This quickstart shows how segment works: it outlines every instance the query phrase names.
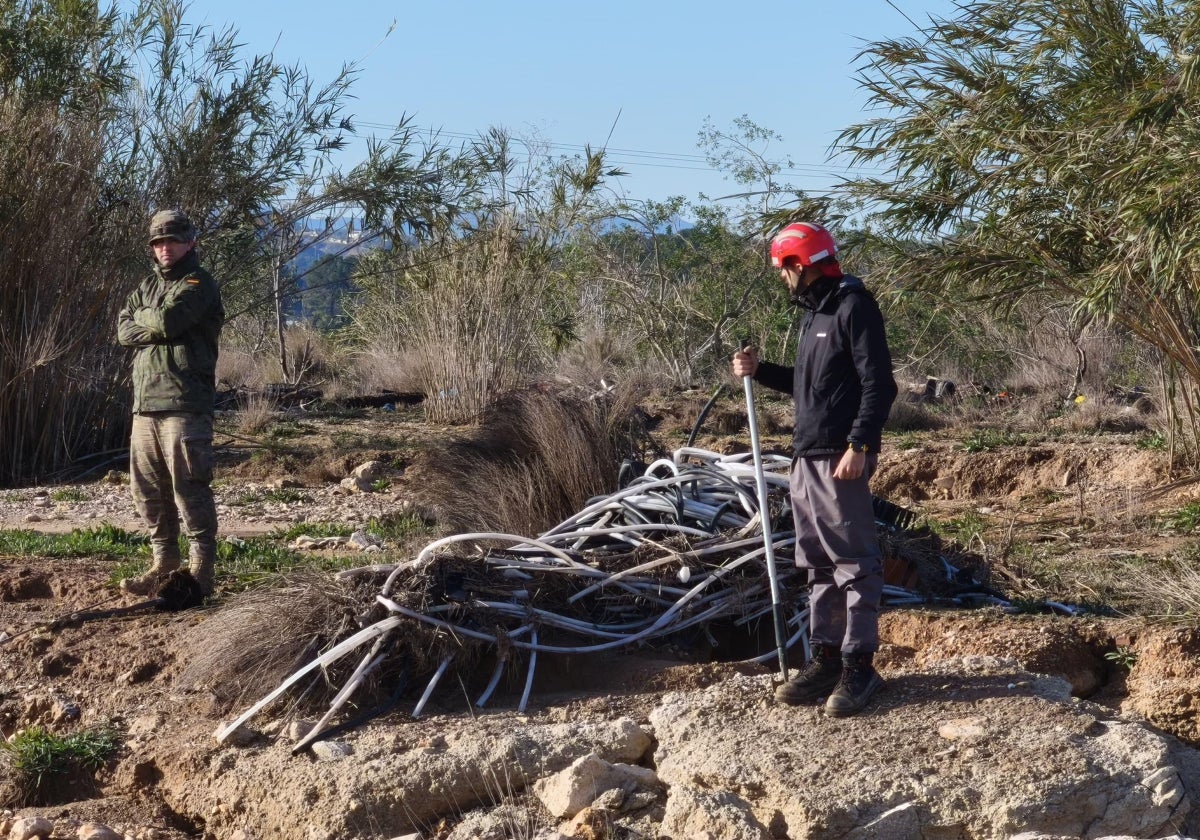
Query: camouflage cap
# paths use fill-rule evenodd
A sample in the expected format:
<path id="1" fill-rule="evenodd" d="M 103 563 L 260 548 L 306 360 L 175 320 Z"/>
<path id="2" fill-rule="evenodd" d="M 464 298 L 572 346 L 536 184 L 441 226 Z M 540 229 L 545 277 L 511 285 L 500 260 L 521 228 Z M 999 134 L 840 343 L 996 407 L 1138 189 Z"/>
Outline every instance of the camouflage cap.
<path id="1" fill-rule="evenodd" d="M 196 237 L 196 230 L 187 216 L 181 210 L 159 210 L 151 219 L 149 231 L 149 241 L 151 245 L 156 241 L 168 239 L 186 243 L 192 242 Z"/>

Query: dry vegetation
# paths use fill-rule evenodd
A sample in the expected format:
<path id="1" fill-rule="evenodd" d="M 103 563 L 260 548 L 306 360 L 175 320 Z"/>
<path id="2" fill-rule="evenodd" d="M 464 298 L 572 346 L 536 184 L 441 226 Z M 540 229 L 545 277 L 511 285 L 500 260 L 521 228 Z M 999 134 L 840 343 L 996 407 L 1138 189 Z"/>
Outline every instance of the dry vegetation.
<path id="1" fill-rule="evenodd" d="M 436 519 L 452 531 L 486 531 L 525 535 L 538 534 L 581 509 L 590 498 L 614 491 L 620 460 L 631 450 L 629 406 L 605 393 L 591 399 L 533 389 L 507 393 L 487 407 L 474 433 L 432 447 L 415 466 L 413 482 L 418 503 L 434 512 Z"/>
<path id="2" fill-rule="evenodd" d="M 124 293 L 119 272 L 93 248 L 93 211 L 97 187 L 93 175 L 103 153 L 96 125 L 81 116 L 64 123 L 54 109 L 26 109 L 0 98 L 0 239 L 4 244 L 0 272 L 0 384 L 0 485 L 30 474 L 53 472 L 79 459 L 120 446 L 127 427 L 119 392 L 111 383 L 120 379 L 122 359 L 111 333 Z M 72 167 L 58 166 L 63 159 L 73 161 Z"/>
<path id="3" fill-rule="evenodd" d="M 147 268 L 142 233 L 149 210 L 171 204 L 193 214 L 233 317 L 224 331 L 218 379 L 237 412 L 221 416 L 224 479 L 335 484 L 366 458 L 386 462 L 398 497 L 446 531 L 536 535 L 615 487 L 622 459 L 648 460 L 699 433 L 704 444 L 723 452 L 746 448 L 745 410 L 726 370 L 732 335 L 751 335 L 776 362 L 790 355 L 798 322 L 763 260 L 762 233 L 799 214 L 838 223 L 834 196 L 800 197 L 774 187 L 775 164 L 758 156 L 738 179 L 770 181 L 761 206 L 736 211 L 677 203 L 633 207 L 606 194 L 602 153 L 570 161 L 517 157 L 503 130 L 488 131 L 460 151 L 417 146 L 403 128 L 350 173 L 330 165 L 353 68 L 323 86 L 264 57 L 243 61 L 234 31 L 211 38 L 170 15 L 135 22 L 78 5 L 17 4 L 0 15 L 14 50 L 0 68 L 0 485 L 89 475 L 122 453 L 128 429 L 127 367 L 111 333 L 122 298 Z M 889 116 L 847 129 L 839 141 L 863 163 L 888 160 L 896 176 L 846 184 L 847 193 L 883 211 L 856 230 L 843 225 L 847 269 L 862 273 L 884 307 L 902 396 L 892 411 L 878 484 L 919 517 L 912 531 L 884 535 L 896 578 L 934 596 L 954 594 L 943 561 L 1020 609 L 1070 608 L 1200 625 L 1200 491 L 1200 405 L 1193 210 L 1184 189 L 1193 168 L 1190 56 L 1160 45 L 1188 41 L 1190 19 L 1169 3 L 1162 15 L 1100 14 L 1091 5 L 1034 1 L 961 7 L 958 22 L 933 21 L 919 41 L 869 45 L 862 81 Z M 304 659 L 364 622 L 370 595 L 350 584 L 294 572 L 229 601 L 194 644 L 185 681 L 213 686 L 217 703 L 232 707 L 266 691 Z M 388 248 L 360 247 L 329 329 L 287 321 L 299 231 L 335 209 L 361 219 L 359 234 Z M 337 401 L 390 399 L 411 393 L 423 398 L 424 429 L 406 439 L 337 428 Z M 764 394 L 757 420 L 770 448 L 787 450 L 791 417 L 786 397 Z M 705 149 L 715 160 L 742 157 L 770 132 L 744 119 L 726 147 Z M 321 672 L 293 702 L 325 701 L 345 673 Z M 396 660 L 424 670 L 441 655 L 416 637 Z M 138 60 L 165 71 L 136 86 Z M 431 566 L 421 598 L 448 572 Z M 994 43 L 1012 44 L 997 64 Z"/>
<path id="4" fill-rule="evenodd" d="M 184 686 L 201 685 L 210 688 L 219 702 L 229 706 L 242 705 L 267 693 L 297 668 L 307 663 L 327 647 L 357 630 L 359 617 L 370 597 L 361 587 L 323 575 L 299 573 L 282 577 L 271 587 L 251 590 L 239 596 L 184 643 L 189 652 L 187 667 L 180 678 Z M 334 669 L 322 670 L 310 685 L 290 696 L 294 704 L 327 704 L 331 692 L 346 675 Z"/>

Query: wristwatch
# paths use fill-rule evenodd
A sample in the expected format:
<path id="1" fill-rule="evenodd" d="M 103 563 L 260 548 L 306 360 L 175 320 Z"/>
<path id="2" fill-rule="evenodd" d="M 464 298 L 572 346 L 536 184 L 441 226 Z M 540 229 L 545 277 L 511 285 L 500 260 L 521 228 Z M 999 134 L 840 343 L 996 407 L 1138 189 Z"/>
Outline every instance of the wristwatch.
<path id="1" fill-rule="evenodd" d="M 853 452 L 866 453 L 870 450 L 866 444 L 858 442 L 854 440 L 848 440 L 848 449 Z"/>

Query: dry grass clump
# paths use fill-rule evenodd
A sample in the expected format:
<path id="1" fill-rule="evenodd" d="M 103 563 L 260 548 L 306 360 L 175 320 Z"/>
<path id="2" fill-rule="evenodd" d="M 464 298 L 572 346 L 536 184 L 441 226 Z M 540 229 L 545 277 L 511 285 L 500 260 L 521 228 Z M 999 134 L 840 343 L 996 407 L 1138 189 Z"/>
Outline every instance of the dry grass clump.
<path id="1" fill-rule="evenodd" d="M 658 378 L 646 371 L 630 369 L 610 389 L 601 394 L 590 392 L 576 392 L 576 399 L 587 405 L 593 406 L 597 417 L 602 418 L 604 430 L 612 444 L 615 456 L 619 458 L 636 453 L 656 453 L 655 458 L 664 455 L 650 434 L 650 420 L 643 406 L 659 382 Z"/>
<path id="2" fill-rule="evenodd" d="M 1103 398 L 1087 399 L 1071 406 L 1063 414 L 1061 420 L 1062 427 L 1067 431 L 1077 433 L 1099 433 L 1103 432 L 1132 433 L 1151 431 L 1158 426 L 1157 417 L 1142 406 L 1123 405 Z"/>
<path id="3" fill-rule="evenodd" d="M 510 218 L 473 233 L 452 253 L 407 272 L 396 280 L 404 285 L 403 305 L 380 325 L 378 314 L 371 311 L 372 302 L 381 300 L 366 292 L 353 315 L 362 335 L 372 344 L 408 349 L 420 391 L 426 395 L 422 408 L 431 422 L 466 423 L 476 420 L 496 396 L 521 386 L 542 370 L 546 359 L 545 335 L 547 307 L 557 291 L 556 273 L 546 270 L 531 257 L 520 225 Z M 382 298 L 397 294 L 397 290 L 386 291 Z"/>
<path id="4" fill-rule="evenodd" d="M 290 574 L 280 585 L 249 590 L 233 597 L 227 606 L 197 628 L 183 642 L 189 663 L 179 680 L 188 689 L 205 688 L 230 710 L 250 705 L 276 689 L 286 678 L 353 634 L 387 616 L 387 612 L 373 601 L 380 580 L 360 575 L 359 582 L 313 573 Z M 390 634 L 376 652 L 384 658 L 355 695 L 363 706 L 396 697 L 424 684 L 446 656 L 453 652 L 456 673 L 475 674 L 482 659 L 491 653 L 488 642 L 450 636 L 416 622 Z M 446 556 L 401 576 L 390 594 L 398 602 L 419 612 L 454 598 L 461 589 L 480 597 L 511 597 L 511 581 L 497 583 L 478 559 Z M 345 685 L 369 648 L 368 643 L 302 678 L 277 701 L 280 714 L 322 712 Z M 572 590 L 561 578 L 538 590 L 543 595 L 557 587 L 560 596 L 549 600 L 562 603 Z"/>
<path id="5" fill-rule="evenodd" d="M 627 435 L 619 410 L 621 401 L 590 400 L 532 389 L 505 394 L 486 408 L 478 430 L 470 436 L 429 449 L 412 469 L 419 478 L 412 481 L 422 506 L 432 510 L 440 523 L 456 531 L 495 531 L 525 535 L 538 534 L 581 509 L 590 498 L 614 490 L 619 458 L 613 440 Z"/>
<path id="6" fill-rule="evenodd" d="M 247 390 L 261 390 L 269 383 L 269 375 L 262 362 L 263 352 L 223 342 L 218 357 L 216 375 L 218 387 L 222 389 Z"/>
<path id="7" fill-rule="evenodd" d="M 1122 610 L 1152 620 L 1194 627 L 1200 626 L 1200 572 L 1194 555 L 1176 555 L 1157 565 L 1148 565 L 1143 562 L 1127 562 L 1117 565 L 1113 575 L 1113 589 L 1120 595 Z"/>
<path id="8" fill-rule="evenodd" d="M 277 407 L 275 399 L 269 394 L 258 392 L 249 392 L 237 412 L 237 429 L 244 434 L 257 434 L 266 431 L 274 420 Z"/>
<path id="9" fill-rule="evenodd" d="M 944 417 L 919 402 L 913 402 L 899 397 L 893 404 L 885 428 L 888 431 L 900 433 L 906 432 L 931 431 L 943 428 L 947 425 Z"/>
<path id="10" fill-rule="evenodd" d="M 637 356 L 628 339 L 615 336 L 610 333 L 594 329 L 584 334 L 580 340 L 572 344 L 557 357 L 555 371 L 556 379 L 565 383 L 594 387 L 602 387 L 602 383 L 612 383 L 620 379 L 625 379 L 641 368 L 636 362 Z"/>
<path id="11" fill-rule="evenodd" d="M 419 372 L 420 362 L 413 353 L 402 350 L 379 347 L 369 347 L 351 358 L 346 376 L 342 376 L 342 383 L 347 382 L 361 394 L 384 394 L 389 391 L 398 394 L 421 394 L 421 383 Z"/>
<path id="12" fill-rule="evenodd" d="M 356 618 L 370 599 L 361 588 L 324 575 L 304 574 L 287 577 L 277 586 L 249 590 L 231 599 L 230 604 L 197 627 L 183 642 L 189 664 L 180 678 L 185 686 L 208 688 L 223 703 L 234 705 L 256 700 L 278 686 L 289 674 L 316 658 L 320 653 L 360 629 Z M 338 689 L 340 671 L 337 667 L 318 671 L 315 677 L 292 693 L 293 701 L 326 702 Z"/>
<path id="13" fill-rule="evenodd" d="M 379 347 L 373 347 L 354 356 L 351 364 L 350 375 L 361 393 L 394 392 L 401 393 L 421 393 L 421 382 L 419 374 L 419 360 L 410 352 Z"/>
<path id="14" fill-rule="evenodd" d="M 306 323 L 288 326 L 284 333 L 287 370 L 283 372 L 283 382 L 300 387 L 320 388 L 324 391 L 340 391 L 341 372 L 347 364 L 347 353 L 333 337 Z"/>
<path id="15" fill-rule="evenodd" d="M 284 353 L 281 358 L 277 335 L 265 329 L 263 325 L 244 315 L 225 324 L 217 366 L 217 380 L 220 388 L 251 392 L 267 390 L 274 386 L 285 385 L 293 389 L 319 389 L 326 398 L 334 398 L 353 391 L 355 385 L 349 351 L 334 338 L 307 324 L 290 325 L 284 332 Z"/>

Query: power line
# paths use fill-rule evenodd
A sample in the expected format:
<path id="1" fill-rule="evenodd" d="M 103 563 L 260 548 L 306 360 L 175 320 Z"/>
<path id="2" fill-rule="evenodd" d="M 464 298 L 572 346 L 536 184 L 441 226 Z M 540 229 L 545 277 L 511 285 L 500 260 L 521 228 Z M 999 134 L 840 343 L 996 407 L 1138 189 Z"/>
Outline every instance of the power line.
<path id="1" fill-rule="evenodd" d="M 615 165 L 711 172 L 716 173 L 721 172 L 703 155 L 610 147 L 606 147 L 606 162 Z M 825 179 L 846 177 L 856 174 L 884 174 L 884 169 L 815 164 L 794 164 L 774 174 L 781 177 L 804 178 L 821 178 Z M 539 146 L 571 154 L 581 153 L 593 146 L 549 141 L 529 141 L 515 136 L 512 141 L 531 149 Z M 428 127 L 413 127 L 422 134 L 456 140 L 473 141 L 479 139 L 481 135 Z M 356 122 L 356 126 L 372 129 L 395 130 L 396 126 L 364 120 Z"/>

